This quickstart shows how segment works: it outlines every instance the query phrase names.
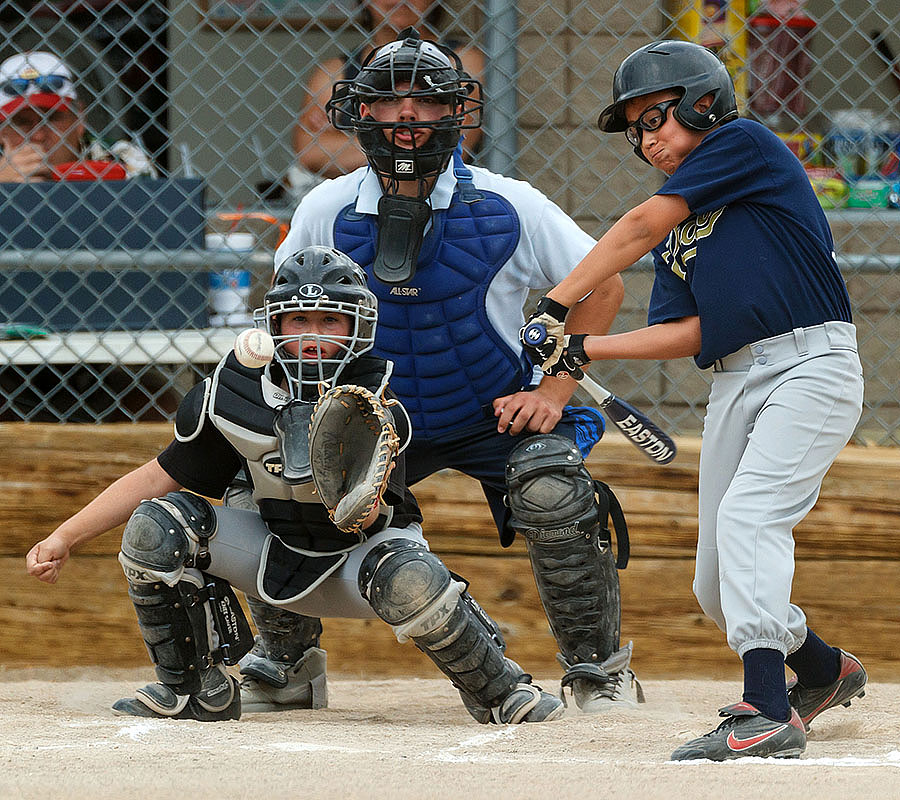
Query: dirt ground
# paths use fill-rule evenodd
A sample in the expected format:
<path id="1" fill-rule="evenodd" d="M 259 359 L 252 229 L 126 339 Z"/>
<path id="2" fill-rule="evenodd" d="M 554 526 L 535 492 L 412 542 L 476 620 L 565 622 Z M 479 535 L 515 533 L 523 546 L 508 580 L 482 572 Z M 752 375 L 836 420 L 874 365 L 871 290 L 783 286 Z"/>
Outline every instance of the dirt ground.
<path id="1" fill-rule="evenodd" d="M 720 764 L 667 762 L 670 752 L 684 740 L 709 731 L 717 721 L 714 709 L 737 699 L 741 687 L 735 682 L 695 681 L 644 681 L 647 703 L 638 710 L 586 716 L 570 706 L 564 719 L 543 725 L 479 726 L 468 717 L 448 683 L 440 678 L 373 680 L 336 677 L 329 680 L 330 703 L 327 710 L 245 714 L 240 721 L 223 723 L 151 720 L 114 716 L 109 705 L 152 678 L 151 671 L 90 668 L 64 671 L 0 669 L 0 798 L 150 799 L 165 798 L 455 798 L 663 798 L 679 800 L 762 798 L 900 798 L 900 684 L 870 683 L 866 697 L 826 713 L 815 722 L 804 758 L 787 761 L 747 759 Z M 556 691 L 559 684 L 547 679 L 543 687 Z"/>

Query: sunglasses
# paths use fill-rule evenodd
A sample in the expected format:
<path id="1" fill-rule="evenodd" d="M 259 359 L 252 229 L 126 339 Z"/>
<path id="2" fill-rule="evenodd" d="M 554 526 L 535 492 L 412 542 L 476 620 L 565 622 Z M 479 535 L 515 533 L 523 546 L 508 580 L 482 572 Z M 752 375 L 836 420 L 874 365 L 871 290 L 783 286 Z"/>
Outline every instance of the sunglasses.
<path id="1" fill-rule="evenodd" d="M 636 147 L 640 146 L 642 139 L 642 131 L 656 131 L 665 123 L 668 109 L 678 104 L 682 98 L 674 98 L 659 103 L 645 110 L 634 123 L 629 124 L 625 131 L 626 137 L 630 144 Z"/>
<path id="2" fill-rule="evenodd" d="M 0 91 L 10 96 L 24 96 L 27 92 L 30 85 L 34 85 L 40 92 L 55 94 L 61 91 L 70 81 L 67 77 L 59 75 L 43 75 L 33 78 L 12 78 L 0 84 Z"/>

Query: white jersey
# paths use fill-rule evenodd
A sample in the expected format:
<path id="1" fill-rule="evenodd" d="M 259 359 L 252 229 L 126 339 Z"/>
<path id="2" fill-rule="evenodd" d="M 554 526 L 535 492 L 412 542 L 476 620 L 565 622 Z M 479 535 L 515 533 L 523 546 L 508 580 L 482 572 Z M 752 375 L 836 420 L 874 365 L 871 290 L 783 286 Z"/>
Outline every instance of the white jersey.
<path id="1" fill-rule="evenodd" d="M 472 174 L 474 187 L 499 194 L 510 202 L 519 217 L 520 237 L 514 252 L 492 281 L 486 295 L 486 311 L 490 323 L 515 352 L 522 350 L 517 334 L 524 322 L 524 308 L 530 290 L 546 289 L 559 283 L 594 246 L 595 240 L 587 234 L 558 206 L 530 184 L 493 173 L 483 168 L 467 165 Z M 318 185 L 303 198 L 293 216 L 289 233 L 276 252 L 274 262 L 276 267 L 291 254 L 311 245 L 334 246 L 334 222 L 341 210 L 355 201 L 355 210 L 359 213 L 377 216 L 378 201 L 382 194 L 377 175 L 368 167 L 361 167 L 353 172 Z M 432 209 L 439 210 L 448 208 L 457 182 L 451 162 L 439 178 L 429 198 Z M 535 369 L 535 382 L 540 379 L 540 371 Z"/>

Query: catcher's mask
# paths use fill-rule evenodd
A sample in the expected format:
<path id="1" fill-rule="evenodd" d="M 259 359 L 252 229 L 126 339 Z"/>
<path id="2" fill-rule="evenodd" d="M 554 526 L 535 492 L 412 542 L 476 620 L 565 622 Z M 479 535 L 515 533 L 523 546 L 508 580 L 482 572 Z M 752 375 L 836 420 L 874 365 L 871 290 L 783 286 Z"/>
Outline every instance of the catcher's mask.
<path id="1" fill-rule="evenodd" d="M 275 342 L 274 361 L 283 371 L 292 399 L 310 402 L 317 398 L 319 384 L 324 381 L 332 385 L 348 363 L 373 347 L 377 318 L 377 299 L 367 287 L 365 273 L 349 256 L 332 248 L 312 245 L 288 257 L 276 270 L 272 287 L 266 294 L 263 307 L 254 312 L 255 323 L 269 332 Z M 303 311 L 329 312 L 347 317 L 349 329 L 346 335 L 336 334 L 307 333 L 284 335 L 281 330 L 281 319 L 284 314 Z M 311 343 L 316 346 L 317 358 L 303 358 L 303 347 Z M 336 346 L 336 352 L 326 357 L 322 354 L 322 344 L 329 350 Z M 288 349 L 296 344 L 296 355 Z"/>
<path id="2" fill-rule="evenodd" d="M 677 121 L 690 130 L 706 131 L 738 117 L 734 85 L 725 65 L 711 50 L 696 43 L 676 40 L 661 40 L 645 45 L 627 56 L 616 71 L 613 81 L 613 102 L 600 113 L 598 125 L 603 132 L 623 132 L 629 127 L 625 114 L 625 105 L 628 100 L 655 92 L 670 89 L 679 91 L 681 96 L 672 113 Z M 706 95 L 712 95 L 712 103 L 705 112 L 695 110 L 695 104 Z M 634 153 L 649 163 L 641 151 L 640 143 L 634 146 Z"/>
<path id="3" fill-rule="evenodd" d="M 383 194 L 378 203 L 379 234 L 372 268 L 374 277 L 387 284 L 404 284 L 414 276 L 419 252 L 432 211 L 427 199 L 434 180 L 442 173 L 460 142 L 462 130 L 481 126 L 481 84 L 466 73 L 458 56 L 450 47 L 422 40 L 415 28 L 406 28 L 399 39 L 371 52 L 354 79 L 336 81 L 327 108 L 333 125 L 340 130 L 354 131 L 372 169 L 378 175 Z M 448 113 L 435 120 L 403 119 L 376 120 L 370 112 L 372 105 L 408 97 L 428 100 L 447 108 Z M 401 195 L 400 184 L 416 183 L 416 196 Z M 416 131 L 430 130 L 427 140 L 419 145 L 415 143 Z M 397 138 L 406 135 L 406 147 Z"/>
<path id="4" fill-rule="evenodd" d="M 436 177 L 443 171 L 459 141 L 462 130 L 480 127 L 483 102 L 479 99 L 481 84 L 466 73 L 457 54 L 449 47 L 422 40 L 415 28 L 406 28 L 399 39 L 376 50 L 364 61 L 355 79 L 335 81 L 327 108 L 332 123 L 336 128 L 355 132 L 372 169 L 379 175 L 386 193 L 397 194 L 397 181 L 418 180 L 420 198 L 427 196 L 427 179 Z M 426 98 L 450 108 L 448 114 L 435 121 L 377 121 L 369 114 L 364 115 L 360 106 L 403 97 Z M 421 147 L 404 148 L 395 141 L 399 130 L 411 132 L 415 129 L 431 129 L 431 135 Z"/>

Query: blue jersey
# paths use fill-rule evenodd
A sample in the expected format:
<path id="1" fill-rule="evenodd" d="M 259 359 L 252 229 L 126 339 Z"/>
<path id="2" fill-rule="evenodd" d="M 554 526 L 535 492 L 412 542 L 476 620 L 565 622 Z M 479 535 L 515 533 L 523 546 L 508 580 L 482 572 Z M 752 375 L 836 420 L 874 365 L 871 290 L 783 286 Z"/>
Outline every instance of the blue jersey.
<path id="1" fill-rule="evenodd" d="M 656 275 L 649 308 L 649 324 L 700 314 L 702 346 L 694 361 L 702 368 L 752 342 L 828 321 L 852 321 L 846 288 L 835 261 L 831 230 L 802 166 L 780 139 L 757 122 L 741 119 L 725 125 L 706 136 L 662 186 L 658 194 L 682 196 L 692 213 L 653 252 Z"/>

